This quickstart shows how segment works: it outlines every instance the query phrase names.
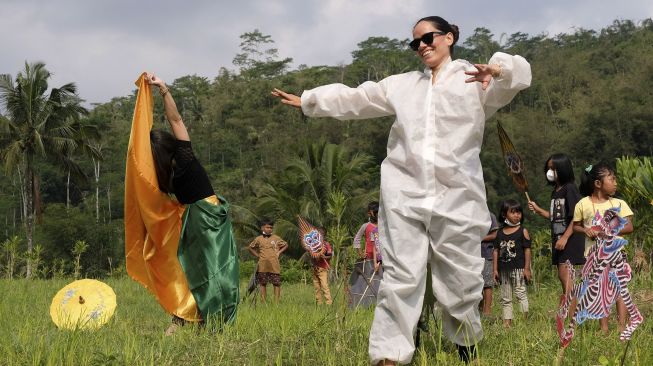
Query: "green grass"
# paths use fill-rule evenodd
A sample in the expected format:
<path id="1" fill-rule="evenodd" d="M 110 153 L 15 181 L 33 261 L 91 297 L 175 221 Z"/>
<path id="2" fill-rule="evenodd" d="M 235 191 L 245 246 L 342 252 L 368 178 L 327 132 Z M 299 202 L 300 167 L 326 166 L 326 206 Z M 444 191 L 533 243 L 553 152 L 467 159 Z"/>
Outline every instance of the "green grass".
<path id="1" fill-rule="evenodd" d="M 170 323 L 170 319 L 146 290 L 128 278 L 105 280 L 117 293 L 118 307 L 116 313 L 107 325 L 96 331 L 59 331 L 49 319 L 50 300 L 69 280 L 0 280 L 0 365 L 309 365 L 367 365 L 367 339 L 373 315 L 373 310 L 348 311 L 342 306 L 343 292 L 338 286 L 332 284 L 332 292 L 338 300 L 333 306 L 314 306 L 311 284 L 290 284 L 282 287 L 282 300 L 279 305 L 242 303 L 240 307 L 237 322 L 218 333 L 192 326 L 184 327 L 171 337 L 164 337 L 163 332 Z M 493 310 L 497 320 L 484 322 L 485 339 L 479 345 L 479 365 L 555 365 L 559 349 L 554 324 L 554 313 L 558 299 L 558 284 L 552 282 L 529 287 L 530 317 L 527 321 L 517 318 L 512 329 L 504 329 L 501 324 L 497 290 Z M 561 365 L 597 365 L 618 362 L 626 344 L 620 343 L 615 329 L 607 338 L 599 333 L 598 322 L 588 322 L 581 327 L 561 361 Z M 625 365 L 653 365 L 653 337 L 650 323 L 651 303 L 641 300 L 641 295 L 652 288 L 653 280 L 648 276 L 636 276 L 630 287 L 640 300 L 636 302 L 646 319 L 636 332 L 630 344 Z M 423 336 L 424 343 L 413 359 L 413 365 L 460 365 L 452 345 L 440 337 L 437 324 L 432 321 L 430 334 Z M 613 320 L 610 329 L 617 328 Z"/>

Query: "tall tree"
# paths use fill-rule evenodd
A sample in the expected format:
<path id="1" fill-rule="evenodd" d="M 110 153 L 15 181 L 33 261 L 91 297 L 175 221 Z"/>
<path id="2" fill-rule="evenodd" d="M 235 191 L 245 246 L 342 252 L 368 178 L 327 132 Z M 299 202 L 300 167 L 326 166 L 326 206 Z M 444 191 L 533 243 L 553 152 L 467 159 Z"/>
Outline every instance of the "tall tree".
<path id="1" fill-rule="evenodd" d="M 483 27 L 479 27 L 474 30 L 474 34 L 466 39 L 463 44 L 470 48 L 471 54 L 467 57 L 469 57 L 468 61 L 478 63 L 484 63 L 488 61 L 492 54 L 500 49 L 500 45 L 495 41 L 493 39 L 493 35 L 489 29 Z"/>
<path id="2" fill-rule="evenodd" d="M 256 211 L 262 216 L 269 216 L 278 218 L 277 230 L 289 238 L 297 238 L 296 214 L 307 218 L 314 224 L 329 227 L 339 227 L 350 223 L 355 215 L 360 212 L 370 199 L 375 198 L 378 194 L 377 190 L 367 186 L 368 169 L 371 164 L 371 157 L 360 154 L 352 155 L 342 146 L 321 142 L 308 145 L 303 154 L 290 160 L 282 174 L 271 179 L 260 189 Z M 346 214 L 335 214 L 334 201 L 338 197 L 344 207 L 338 211 Z M 291 239 L 291 243 L 296 241 Z"/>
<path id="3" fill-rule="evenodd" d="M 38 159 L 63 162 L 77 146 L 74 125 L 80 116 L 86 113 L 86 109 L 82 107 L 81 100 L 76 93 L 76 87 L 72 82 L 57 88 L 53 88 L 48 92 L 48 81 L 51 75 L 43 63 L 38 63 L 25 64 L 25 69 L 17 74 L 14 82 L 9 74 L 0 75 L 0 101 L 7 115 L 2 119 L 2 154 L 5 170 L 11 173 L 18 174 L 22 182 L 21 186 L 27 243 L 27 250 L 29 258 L 33 249 L 34 219 L 34 208 L 38 193 L 36 184 L 38 176 L 34 166 Z M 32 277 L 32 263 L 28 258 L 26 277 Z"/>
<path id="4" fill-rule="evenodd" d="M 66 209 L 70 208 L 70 190 L 71 176 L 80 181 L 85 181 L 87 177 L 74 159 L 76 155 L 82 155 L 91 158 L 94 168 L 96 188 L 96 206 L 97 208 L 98 194 L 97 184 L 99 177 L 99 163 L 102 159 L 102 144 L 100 141 L 100 135 L 97 127 L 92 119 L 86 118 L 74 122 L 73 126 L 75 133 L 73 137 L 76 143 L 76 149 L 67 151 L 67 155 L 63 155 L 63 159 L 58 165 L 66 172 Z M 96 221 L 98 220 L 96 212 Z"/>
<path id="5" fill-rule="evenodd" d="M 234 65 L 238 66 L 243 76 L 254 78 L 269 78 L 280 75 L 287 70 L 288 66 L 292 62 L 292 58 L 279 59 L 278 53 L 278 49 L 271 47 L 274 43 L 270 35 L 265 35 L 256 28 L 254 31 L 245 33 L 240 36 L 241 40 L 241 53 L 237 54 L 233 60 Z"/>
<path id="6" fill-rule="evenodd" d="M 353 80 L 358 84 L 368 80 L 378 81 L 391 75 L 420 69 L 423 67 L 418 57 L 416 57 L 414 52 L 407 47 L 407 40 L 390 39 L 386 37 L 371 37 L 366 40 L 358 43 L 358 49 L 352 52 L 353 61 L 348 70 L 356 80 Z"/>
<path id="7" fill-rule="evenodd" d="M 196 122 L 201 122 L 204 118 L 205 113 L 204 109 L 207 103 L 205 101 L 210 91 L 210 84 L 208 78 L 192 75 L 175 79 L 171 85 L 179 111 L 184 121 L 187 125 Z"/>

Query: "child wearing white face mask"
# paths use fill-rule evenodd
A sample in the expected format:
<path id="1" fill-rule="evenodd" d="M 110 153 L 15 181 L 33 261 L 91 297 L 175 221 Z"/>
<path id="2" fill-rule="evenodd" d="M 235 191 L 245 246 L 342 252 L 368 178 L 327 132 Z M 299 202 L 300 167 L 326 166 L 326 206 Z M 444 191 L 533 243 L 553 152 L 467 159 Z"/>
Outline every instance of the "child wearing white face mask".
<path id="1" fill-rule="evenodd" d="M 551 202 L 548 211 L 542 208 L 532 201 L 528 203 L 530 211 L 550 220 L 551 224 L 552 256 L 552 264 L 558 267 L 558 274 L 562 289 L 562 296 L 566 295 L 573 285 L 569 280 L 568 268 L 564 265 L 567 260 L 573 265 L 581 265 L 585 263 L 584 250 L 584 239 L 582 235 L 574 233 L 572 222 L 575 205 L 582 198 L 574 182 L 573 166 L 570 159 L 567 155 L 558 153 L 550 156 L 545 163 L 544 172 L 548 184 L 554 187 L 551 196 Z"/>

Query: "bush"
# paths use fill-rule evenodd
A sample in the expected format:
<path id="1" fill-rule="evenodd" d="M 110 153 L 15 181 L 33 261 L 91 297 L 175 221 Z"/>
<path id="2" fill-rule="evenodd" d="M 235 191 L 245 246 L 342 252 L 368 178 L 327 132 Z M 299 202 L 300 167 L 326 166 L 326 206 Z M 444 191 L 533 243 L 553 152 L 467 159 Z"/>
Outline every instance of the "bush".
<path id="1" fill-rule="evenodd" d="M 311 281 L 312 275 L 310 267 L 303 260 L 299 259 L 289 259 L 282 261 L 282 265 L 281 274 L 282 282 L 287 283 L 306 283 Z"/>
<path id="2" fill-rule="evenodd" d="M 249 281 L 249 279 L 256 270 L 257 262 L 256 260 L 247 260 L 245 261 L 241 261 L 239 264 L 239 273 L 241 281 L 245 280 Z"/>
<path id="3" fill-rule="evenodd" d="M 549 229 L 542 229 L 530 232 L 531 240 L 532 265 L 533 283 L 540 284 L 551 281 L 557 276 L 551 264 L 551 234 Z"/>
<path id="4" fill-rule="evenodd" d="M 629 258 L 633 258 L 634 253 L 636 249 L 643 250 L 644 252 L 653 254 L 653 227 L 650 222 L 653 222 L 653 163 L 650 157 L 639 157 L 635 158 L 627 157 L 617 158 L 617 176 L 619 180 L 619 192 L 634 212 L 633 220 L 634 230 L 633 234 L 628 236 L 629 244 L 626 248 Z"/>
<path id="5" fill-rule="evenodd" d="M 310 282 L 312 274 L 310 266 L 303 259 L 293 259 L 285 257 L 281 257 L 281 275 L 282 283 L 299 283 Z M 240 262 L 240 277 L 241 281 L 248 281 L 256 269 L 257 261 L 255 260 L 246 260 Z"/>
<path id="6" fill-rule="evenodd" d="M 56 267 L 56 271 L 60 272 L 65 269 L 56 260 L 62 260 L 68 263 L 75 263 L 76 258 L 73 254 L 74 244 L 79 241 L 83 241 L 88 245 L 87 249 L 79 258 L 82 271 L 79 275 L 83 277 L 104 277 L 111 271 L 110 263 L 116 264 L 124 260 L 124 237 L 122 220 L 115 220 L 109 223 L 96 223 L 94 217 L 78 207 L 72 207 L 68 209 L 62 204 L 50 204 L 46 206 L 42 223 L 36 226 L 35 243 L 43 244 L 43 265 L 50 269 L 50 274 L 54 276 L 52 269 Z M 74 268 L 65 267 L 66 274 L 72 274 L 70 270 Z"/>

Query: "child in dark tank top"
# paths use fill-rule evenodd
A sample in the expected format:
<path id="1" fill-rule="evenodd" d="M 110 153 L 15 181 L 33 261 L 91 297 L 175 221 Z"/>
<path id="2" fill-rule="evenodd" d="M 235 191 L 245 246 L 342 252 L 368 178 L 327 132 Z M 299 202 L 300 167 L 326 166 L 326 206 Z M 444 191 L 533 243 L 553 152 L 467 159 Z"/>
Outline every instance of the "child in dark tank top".
<path id="1" fill-rule="evenodd" d="M 528 231 L 522 226 L 523 210 L 520 204 L 515 200 L 507 200 L 502 203 L 499 218 L 502 227 L 498 230 L 495 241 L 493 255 L 493 271 L 495 280 L 501 284 L 501 299 L 503 322 L 505 327 L 511 327 L 513 316 L 512 301 L 513 291 L 517 298 L 522 312 L 526 319 L 528 312 L 528 300 L 526 286 L 527 282 L 531 280 L 531 270 L 530 266 L 531 260 L 531 241 Z"/>

